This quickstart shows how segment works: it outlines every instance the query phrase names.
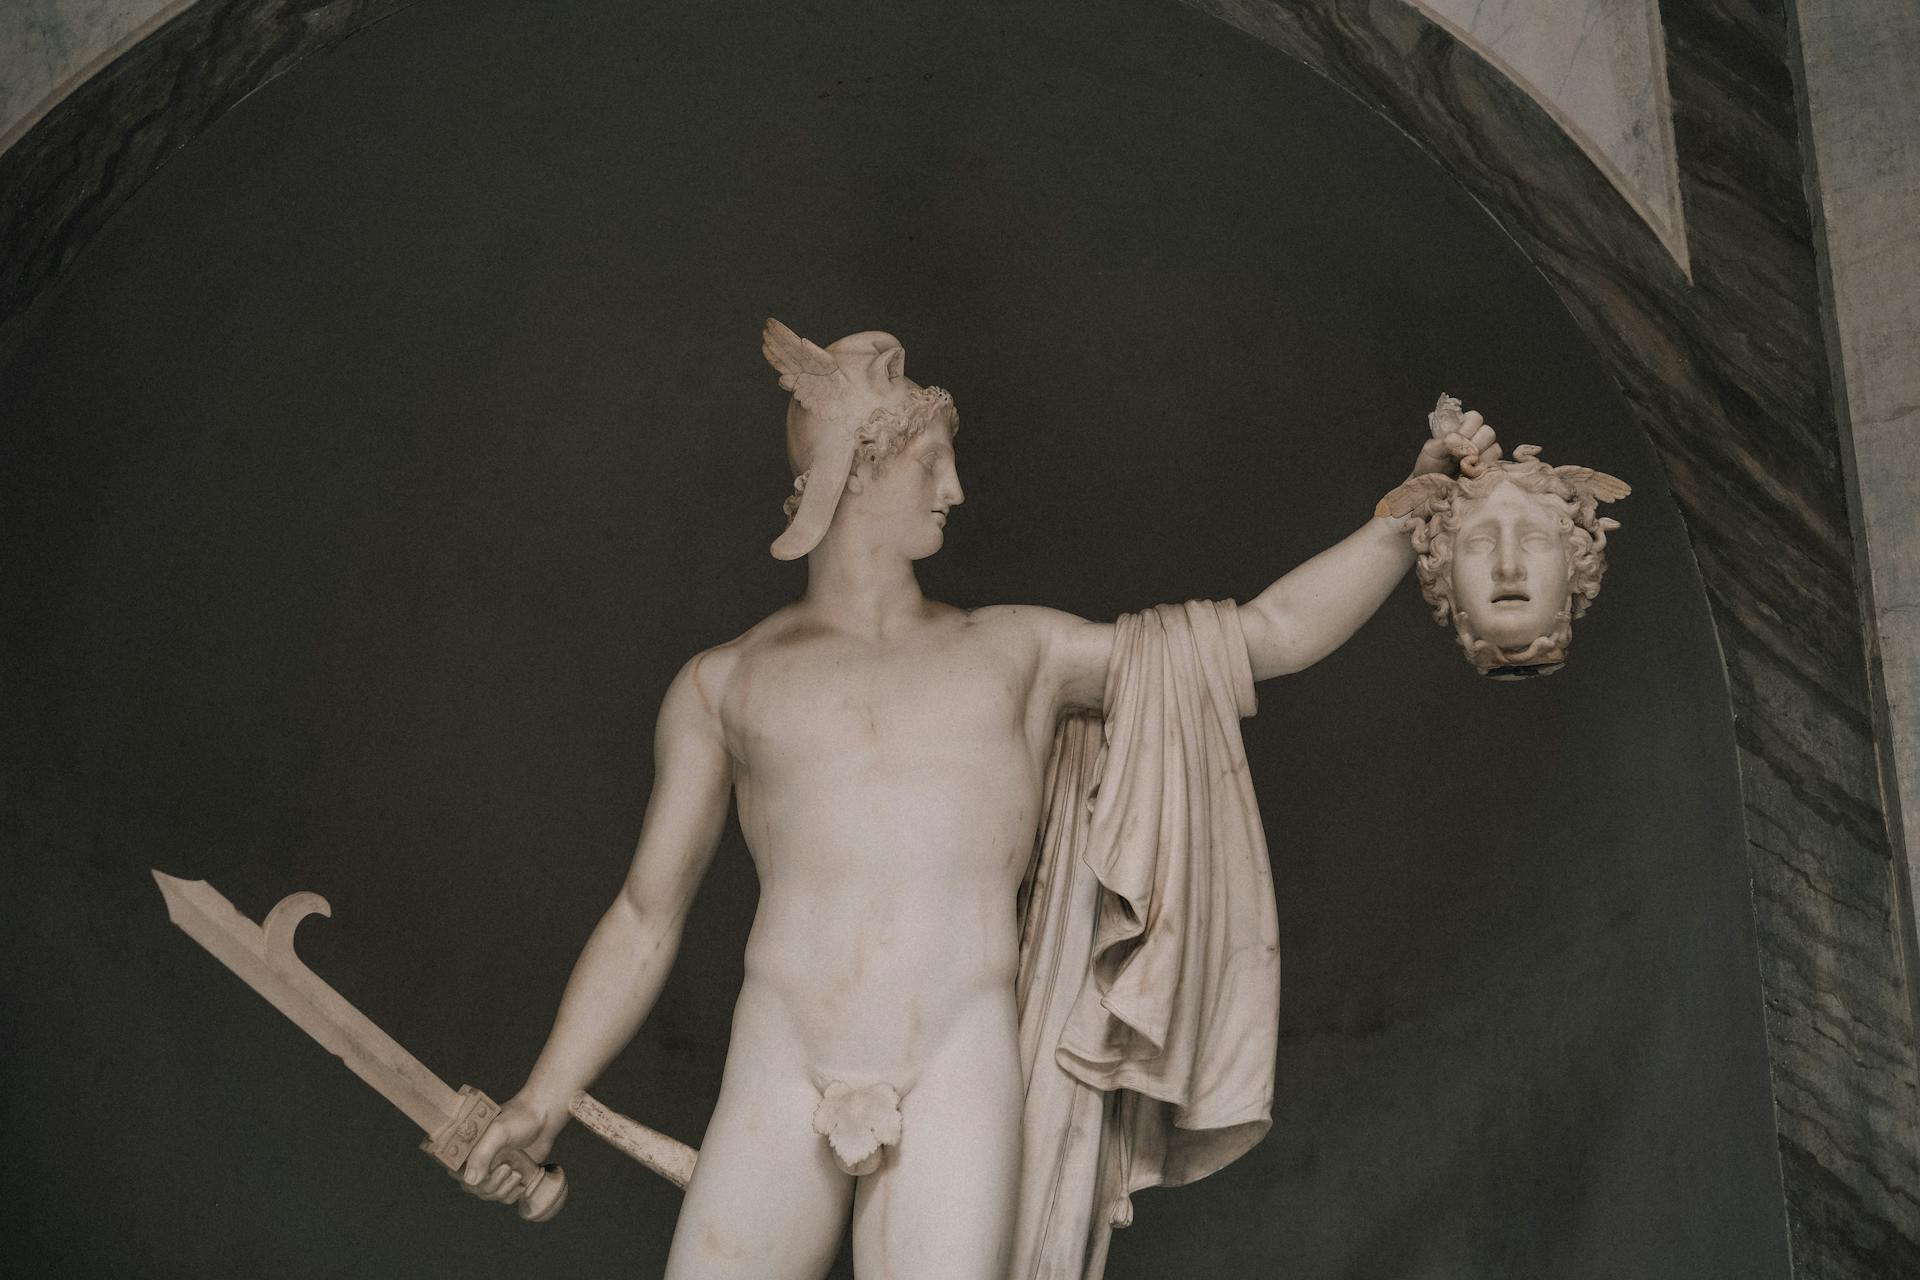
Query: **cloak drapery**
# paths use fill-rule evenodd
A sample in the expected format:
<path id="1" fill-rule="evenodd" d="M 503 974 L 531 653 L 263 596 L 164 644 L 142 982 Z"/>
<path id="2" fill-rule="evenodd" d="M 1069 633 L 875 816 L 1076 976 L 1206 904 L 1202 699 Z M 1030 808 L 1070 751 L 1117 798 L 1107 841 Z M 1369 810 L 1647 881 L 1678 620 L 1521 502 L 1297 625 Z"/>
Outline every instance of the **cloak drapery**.
<path id="1" fill-rule="evenodd" d="M 1267 850 L 1237 722 L 1256 710 L 1251 670 L 1234 603 L 1195 602 L 1120 617 L 1105 684 L 1104 714 L 1067 717 L 1057 731 L 1046 779 L 1046 811 L 1021 899 L 1022 935 L 1017 986 L 1026 1092 L 1024 1163 L 1010 1280 L 1100 1280 L 1112 1227 L 1130 1224 L 1134 1190 L 1195 1181 L 1248 1151 L 1269 1129 L 1276 1053 L 1279 970 L 1276 910 Z"/>

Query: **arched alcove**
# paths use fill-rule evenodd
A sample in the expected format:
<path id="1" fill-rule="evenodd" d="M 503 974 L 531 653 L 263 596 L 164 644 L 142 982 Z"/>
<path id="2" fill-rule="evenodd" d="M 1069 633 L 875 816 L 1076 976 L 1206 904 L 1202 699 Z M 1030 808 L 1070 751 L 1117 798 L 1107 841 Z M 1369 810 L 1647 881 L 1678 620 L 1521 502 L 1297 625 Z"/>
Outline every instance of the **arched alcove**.
<path id="1" fill-rule="evenodd" d="M 151 1118 L 126 1159 L 66 1170 L 33 1205 L 33 1241 L 82 1222 L 71 1207 L 139 1178 L 152 1149 L 239 1152 L 191 1192 L 137 1204 L 99 1235 L 96 1262 L 164 1237 L 183 1274 L 236 1256 L 278 1270 L 404 1256 L 423 1275 L 470 1257 L 552 1266 L 661 1256 L 675 1196 L 576 1139 L 574 1216 L 541 1240 L 501 1215 L 496 1227 L 405 1151 L 398 1121 L 158 921 L 142 858 L 207 875 L 256 916 L 284 891 L 313 888 L 334 899 L 338 919 L 302 938 L 314 964 L 445 1075 L 509 1090 L 534 1049 L 583 930 L 610 892 L 644 802 L 647 733 L 659 687 L 687 652 L 727 636 L 792 591 L 761 549 L 783 488 L 776 411 L 751 333 L 769 309 L 819 337 L 882 322 L 906 339 L 916 373 L 954 386 L 970 505 L 929 585 L 962 604 L 1025 598 L 1101 615 L 1188 593 L 1244 596 L 1360 520 L 1418 442 L 1419 412 L 1442 386 L 1482 403 L 1510 440 L 1628 474 L 1640 488 L 1574 667 L 1553 682 L 1491 691 L 1475 685 L 1407 589 L 1336 659 L 1264 694 L 1249 727 L 1281 888 L 1287 963 L 1278 1132 L 1213 1183 L 1141 1201 L 1141 1228 L 1121 1238 L 1110 1275 L 1199 1258 L 1201 1270 L 1286 1262 L 1304 1274 L 1761 1274 L 1784 1261 L 1766 1070 L 1804 1092 L 1783 1104 L 1788 1207 L 1806 1249 L 1804 1207 L 1857 1175 L 1859 1162 L 1795 1138 L 1793 1108 L 1858 1096 L 1793 1030 L 1831 989 L 1853 1008 L 1902 996 L 1893 976 L 1835 971 L 1827 907 L 1778 890 L 1808 872 L 1862 905 L 1866 933 L 1874 803 L 1860 773 L 1871 763 L 1847 630 L 1795 610 L 1852 608 L 1832 445 L 1811 425 L 1824 384 L 1755 355 L 1796 349 L 1811 321 L 1756 309 L 1753 257 L 1799 287 L 1792 224 L 1774 241 L 1689 187 L 1697 287 L 1523 97 L 1401 5 L 1242 6 L 1230 16 L 1405 129 L 1444 167 L 1295 64 L 1178 8 L 1119 4 L 1050 14 L 743 10 L 719 44 L 711 18 L 592 9 L 578 25 L 524 5 L 414 6 L 218 120 L 99 232 L 59 244 L 39 306 L 15 320 L 1 394 L 10 464 L 11 598 L 32 601 L 11 641 L 34 678 L 9 738 L 10 816 L 29 858 L 15 947 L 42 984 L 24 1007 L 50 1052 L 137 1096 Z M 704 899 L 698 939 L 651 1027 L 607 1095 L 683 1137 L 710 1099 L 752 886 L 736 843 Z M 83 1099 L 69 1071 L 22 1074 L 22 1096 L 71 1125 Z M 273 1110 L 288 1078 L 336 1117 L 320 1137 Z M 1849 1204 L 1854 1220 L 1895 1223 L 1862 1249 L 1903 1256 L 1895 1214 Z M 70 921 L 126 944 L 95 968 Z M 422 1231 L 460 1238 L 423 1271 L 411 1251 Z M 305 1159 L 258 1159 L 261 1138 L 311 1144 Z M 1681 93 L 1682 145 L 1714 122 Z M 375 1196 L 339 1176 L 341 1158 L 367 1159 Z M 1762 900 L 1756 972 L 1745 876 Z M 212 1202 L 254 1228 L 215 1233 Z"/>

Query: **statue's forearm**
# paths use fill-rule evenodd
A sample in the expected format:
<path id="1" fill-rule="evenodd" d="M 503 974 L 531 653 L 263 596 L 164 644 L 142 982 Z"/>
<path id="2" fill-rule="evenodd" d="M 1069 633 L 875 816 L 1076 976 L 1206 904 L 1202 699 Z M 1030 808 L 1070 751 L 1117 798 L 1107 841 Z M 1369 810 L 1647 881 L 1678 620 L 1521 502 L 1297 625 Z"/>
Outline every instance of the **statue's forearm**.
<path id="1" fill-rule="evenodd" d="M 1286 574 L 1249 603 L 1241 617 L 1255 680 L 1303 669 L 1338 649 L 1376 610 L 1413 563 L 1413 549 L 1398 520 L 1376 517 L 1346 538 Z"/>
<path id="2" fill-rule="evenodd" d="M 571 974 L 548 1040 L 519 1096 L 536 1108 L 556 1131 L 564 1122 L 571 1095 L 592 1083 L 635 1034 L 656 1001 L 678 949 L 682 920 L 643 915 L 623 893 L 597 924 Z"/>

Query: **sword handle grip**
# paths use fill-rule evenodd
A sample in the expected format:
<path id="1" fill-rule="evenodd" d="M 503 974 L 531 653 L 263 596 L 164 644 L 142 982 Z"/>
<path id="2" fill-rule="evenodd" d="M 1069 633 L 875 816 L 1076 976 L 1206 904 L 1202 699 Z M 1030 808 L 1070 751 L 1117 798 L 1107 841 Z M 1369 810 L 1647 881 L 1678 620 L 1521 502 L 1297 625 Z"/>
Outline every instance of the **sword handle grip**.
<path id="1" fill-rule="evenodd" d="M 558 1164 L 538 1164 L 519 1149 L 503 1148 L 496 1157 L 496 1166 L 501 1163 L 507 1164 L 519 1174 L 522 1182 L 519 1198 L 515 1201 L 517 1214 L 524 1220 L 532 1222 L 546 1221 L 559 1211 L 567 1197 L 568 1187 L 564 1171 Z"/>
<path id="2" fill-rule="evenodd" d="M 421 1146 L 458 1179 L 471 1151 L 499 1114 L 501 1108 L 481 1091 L 464 1084 L 459 1091 L 456 1113 L 440 1132 Z M 513 1200 L 522 1219 L 535 1222 L 544 1221 L 556 1214 L 566 1199 L 567 1184 L 564 1172 L 557 1164 L 538 1164 L 518 1148 L 504 1147 L 494 1155 L 493 1168 L 508 1165 L 520 1176 L 521 1185 Z"/>

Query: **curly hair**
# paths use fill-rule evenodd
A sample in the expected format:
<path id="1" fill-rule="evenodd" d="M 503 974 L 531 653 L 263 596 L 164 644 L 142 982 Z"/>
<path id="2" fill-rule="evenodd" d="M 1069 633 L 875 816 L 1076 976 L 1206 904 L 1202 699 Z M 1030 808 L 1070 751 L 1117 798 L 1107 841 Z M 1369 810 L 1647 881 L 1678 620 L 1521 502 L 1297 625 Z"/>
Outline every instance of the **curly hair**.
<path id="1" fill-rule="evenodd" d="M 863 466 L 874 479 L 885 475 L 888 462 L 922 434 L 936 420 L 943 417 L 955 435 L 959 431 L 958 415 L 950 393 L 939 387 L 929 386 L 913 391 L 902 405 L 875 408 L 859 428 L 853 466 L 856 472 Z M 803 472 L 793 481 L 793 489 L 783 505 L 784 514 L 791 520 L 797 511 L 809 473 Z"/>
<path id="2" fill-rule="evenodd" d="M 1591 481 L 1595 473 L 1586 468 L 1549 466 L 1538 459 L 1539 446 L 1523 445 L 1515 450 L 1512 460 L 1499 462 L 1478 476 L 1455 478 L 1405 521 L 1417 555 L 1416 571 L 1423 597 L 1433 610 L 1434 621 L 1444 626 L 1451 620 L 1464 655 L 1480 672 L 1545 673 L 1564 663 L 1571 638 L 1571 622 L 1585 613 L 1599 592 L 1606 565 L 1607 532 L 1619 527 L 1617 522 L 1597 515 L 1598 502 L 1606 499 Z M 1460 522 L 1459 504 L 1488 496 L 1499 486 L 1509 483 L 1553 503 L 1568 562 L 1569 590 L 1567 605 L 1557 613 L 1551 630 L 1523 646 L 1505 649 L 1473 634 L 1471 623 L 1452 598 L 1453 541 Z"/>

